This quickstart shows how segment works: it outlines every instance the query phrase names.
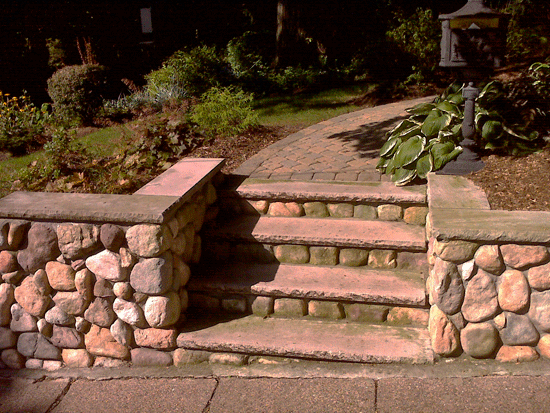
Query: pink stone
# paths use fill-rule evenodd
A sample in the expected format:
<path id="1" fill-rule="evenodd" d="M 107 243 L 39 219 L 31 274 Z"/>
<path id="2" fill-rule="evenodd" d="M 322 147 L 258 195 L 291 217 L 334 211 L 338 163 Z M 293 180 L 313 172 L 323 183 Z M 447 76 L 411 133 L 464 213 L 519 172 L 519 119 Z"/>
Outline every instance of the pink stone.
<path id="1" fill-rule="evenodd" d="M 7 251 L 0 251 L 0 273 L 4 274 L 14 272 L 20 268 L 15 253 Z"/>
<path id="2" fill-rule="evenodd" d="M 444 241 L 436 240 L 434 244 L 434 251 L 440 258 L 458 264 L 460 264 L 473 258 L 475 252 L 478 247 L 478 244 L 471 242 L 458 240 Z"/>
<path id="3" fill-rule="evenodd" d="M 171 349 L 176 347 L 176 341 L 178 333 L 177 329 L 165 329 L 150 328 L 146 329 L 136 329 L 134 332 L 135 341 L 138 346 L 143 347 L 148 347 L 158 349 Z"/>
<path id="4" fill-rule="evenodd" d="M 34 316 L 38 316 L 40 317 L 44 315 L 50 303 L 50 297 L 42 293 L 35 283 L 32 277 L 26 277 L 19 287 L 15 288 L 14 296 L 16 300 L 26 312 Z"/>
<path id="5" fill-rule="evenodd" d="M 456 353 L 460 348 L 459 333 L 455 326 L 437 306 L 433 305 L 430 310 L 429 325 L 429 332 L 433 351 L 438 354 L 444 356 L 450 356 Z"/>
<path id="6" fill-rule="evenodd" d="M 482 245 L 476 252 L 474 257 L 476 265 L 480 268 L 492 274 L 499 275 L 505 268 L 505 266 L 498 245 Z"/>
<path id="7" fill-rule="evenodd" d="M 86 348 L 92 355 L 99 356 L 110 357 L 120 359 L 127 359 L 130 354 L 129 349 L 125 346 L 122 345 L 115 340 L 108 329 L 93 325 L 92 325 L 89 332 L 85 336 L 85 342 Z"/>
<path id="8" fill-rule="evenodd" d="M 526 279 L 520 271 L 516 270 L 507 270 L 500 276 L 500 284 L 498 290 L 498 300 L 501 308 L 506 311 L 519 312 L 526 308 L 529 304 L 530 293 L 530 289 Z"/>
<path id="9" fill-rule="evenodd" d="M 527 362 L 536 360 L 540 357 L 537 352 L 533 347 L 527 346 L 502 346 L 498 352 L 496 356 L 496 360 L 503 362 Z"/>
<path id="10" fill-rule="evenodd" d="M 543 336 L 539 339 L 538 345 L 539 354 L 546 358 L 550 358 L 550 334 L 547 334 Z"/>
<path id="11" fill-rule="evenodd" d="M 505 264 L 506 264 L 513 268 L 521 270 L 540 264 L 548 260 L 550 256 L 546 247 L 542 246 L 523 245 L 511 244 L 501 245 L 500 249 L 502 253 Z"/>
<path id="12" fill-rule="evenodd" d="M 530 268 L 527 273 L 527 278 L 529 283 L 531 287 L 537 290 L 546 290 L 550 289 L 550 263 L 547 264 Z"/>

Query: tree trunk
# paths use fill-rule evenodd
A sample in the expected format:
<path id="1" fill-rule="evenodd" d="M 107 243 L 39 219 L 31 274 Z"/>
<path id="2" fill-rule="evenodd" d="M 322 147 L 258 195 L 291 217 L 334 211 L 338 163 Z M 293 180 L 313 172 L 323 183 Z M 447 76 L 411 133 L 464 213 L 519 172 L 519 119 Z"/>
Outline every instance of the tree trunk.
<path id="1" fill-rule="evenodd" d="M 277 22 L 276 43 L 277 47 L 274 65 L 278 67 L 296 66 L 300 64 L 307 66 L 313 62 L 315 57 L 312 48 L 310 44 L 312 40 L 307 37 L 306 32 L 302 24 L 302 14 L 304 7 L 304 1 L 300 0 L 278 0 L 277 7 Z"/>

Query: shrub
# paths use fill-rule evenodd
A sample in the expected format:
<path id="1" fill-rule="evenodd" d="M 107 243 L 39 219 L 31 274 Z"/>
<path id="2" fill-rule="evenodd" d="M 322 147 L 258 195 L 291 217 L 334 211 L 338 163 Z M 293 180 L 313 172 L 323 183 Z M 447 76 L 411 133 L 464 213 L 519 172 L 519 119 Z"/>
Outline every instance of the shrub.
<path id="1" fill-rule="evenodd" d="M 232 135 L 237 134 L 249 128 L 258 124 L 258 116 L 253 110 L 251 106 L 253 95 L 234 88 L 222 87 L 215 87 L 202 95 L 201 102 L 195 105 L 192 112 L 191 118 L 208 136 L 212 137 L 216 135 Z"/>
<path id="2" fill-rule="evenodd" d="M 152 72 L 146 76 L 147 83 L 146 90 L 150 95 L 155 96 L 164 90 L 178 90 L 193 96 L 199 96 L 212 87 L 221 85 L 227 83 L 229 75 L 229 71 L 227 66 L 214 47 L 200 46 L 187 51 L 183 50 L 176 52 L 164 62 L 161 68 Z"/>
<path id="3" fill-rule="evenodd" d="M 103 103 L 103 99 L 108 89 L 107 70 L 104 66 L 92 64 L 94 65 L 84 65 L 66 66 L 54 73 L 52 77 L 48 80 L 48 93 L 53 102 L 54 114 L 60 123 L 68 125 L 74 125 L 87 124 L 91 123 Z"/>
<path id="4" fill-rule="evenodd" d="M 50 116 L 46 103 L 39 109 L 35 107 L 25 93 L 19 97 L 12 97 L 8 94 L 4 94 L 0 93 L 0 149 L 5 149 L 17 154 L 21 154 L 28 150 L 34 143 L 41 143 L 41 138 L 45 133 L 46 123 L 50 120 Z"/>
<path id="5" fill-rule="evenodd" d="M 387 37 L 394 42 L 397 46 L 414 60 L 413 73 L 408 79 L 410 83 L 422 81 L 426 75 L 433 72 L 439 61 L 439 44 L 441 36 L 441 28 L 440 24 L 434 16 L 431 10 L 418 8 L 411 16 L 407 17 L 397 14 L 398 26 L 387 32 Z"/>

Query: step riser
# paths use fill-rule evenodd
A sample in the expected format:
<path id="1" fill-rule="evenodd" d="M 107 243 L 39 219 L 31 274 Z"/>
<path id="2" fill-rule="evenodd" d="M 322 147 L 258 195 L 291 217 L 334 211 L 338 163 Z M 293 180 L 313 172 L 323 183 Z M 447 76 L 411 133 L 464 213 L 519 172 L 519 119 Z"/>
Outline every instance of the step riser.
<path id="1" fill-rule="evenodd" d="M 202 241 L 205 247 L 203 259 L 204 263 L 215 262 L 245 262 L 270 263 L 305 264 L 326 266 L 365 267 L 376 269 L 415 269 L 427 275 L 427 259 L 425 253 L 386 249 L 371 249 L 349 248 L 284 244 L 241 243 L 225 241 L 213 241 L 206 239 Z"/>
<path id="2" fill-rule="evenodd" d="M 261 317 L 295 318 L 305 318 L 339 320 L 343 322 L 353 322 L 399 326 L 428 327 L 429 308 L 425 307 L 400 306 L 324 300 L 314 300 L 303 298 L 298 298 L 231 294 L 223 295 L 218 293 L 194 291 L 189 294 L 190 306 L 189 311 L 190 315 L 207 313 L 213 314 L 254 315 Z"/>
<path id="3" fill-rule="evenodd" d="M 425 225 L 428 208 L 423 204 L 401 203 L 397 204 L 379 203 L 362 203 L 313 201 L 251 199 L 244 199 L 227 197 L 220 200 L 220 219 L 240 215 L 266 216 L 283 217 L 303 217 L 326 218 L 353 218 L 363 220 L 400 221 L 412 225 Z"/>

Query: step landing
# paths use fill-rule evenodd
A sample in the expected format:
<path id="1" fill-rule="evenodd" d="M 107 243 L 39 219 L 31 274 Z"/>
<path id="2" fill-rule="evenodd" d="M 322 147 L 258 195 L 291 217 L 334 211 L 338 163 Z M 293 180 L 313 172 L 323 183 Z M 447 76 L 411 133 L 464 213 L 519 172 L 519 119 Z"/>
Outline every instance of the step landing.
<path id="1" fill-rule="evenodd" d="M 192 319 L 177 339 L 177 347 L 194 350 L 242 353 L 252 355 L 276 356 L 331 361 L 341 361 L 365 363 L 409 363 L 420 364 L 433 363 L 434 359 L 427 330 L 423 328 L 399 327 L 300 319 L 290 319 L 264 318 L 253 316 L 249 316 L 218 323 L 209 318 L 204 325 L 200 321 L 193 325 Z"/>
<path id="2" fill-rule="evenodd" d="M 423 307 L 427 305 L 423 276 L 417 272 L 397 270 L 376 270 L 360 268 L 277 264 L 255 264 L 237 263 L 233 265 L 201 268 L 199 273 L 190 280 L 187 288 L 191 292 L 215 293 L 222 295 L 237 294 L 310 299 L 362 303 L 399 305 L 413 307 Z"/>

